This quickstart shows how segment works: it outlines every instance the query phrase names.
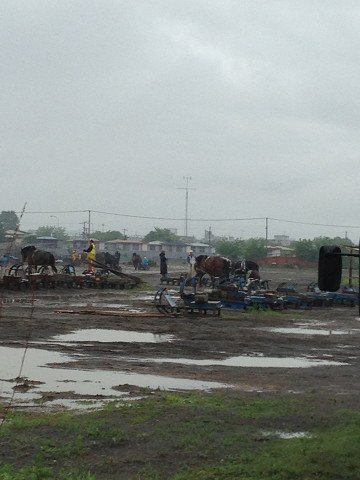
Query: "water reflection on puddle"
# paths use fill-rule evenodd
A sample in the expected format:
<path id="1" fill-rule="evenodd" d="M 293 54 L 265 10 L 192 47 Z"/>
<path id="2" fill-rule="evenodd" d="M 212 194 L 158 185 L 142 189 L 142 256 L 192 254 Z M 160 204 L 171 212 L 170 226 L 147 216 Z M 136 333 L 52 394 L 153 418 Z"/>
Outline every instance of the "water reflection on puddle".
<path id="1" fill-rule="evenodd" d="M 20 403 L 25 401 L 30 402 L 41 399 L 41 392 L 73 392 L 79 395 L 96 395 L 118 397 L 125 396 L 129 393 L 114 390 L 113 386 L 130 385 L 145 388 L 171 390 L 209 390 L 213 388 L 221 388 L 230 386 L 221 383 L 150 375 L 119 371 L 95 370 L 82 370 L 72 369 L 71 357 L 60 353 L 30 348 L 26 352 L 24 366 L 20 376 L 32 382 L 41 382 L 41 384 L 33 386 L 27 391 L 16 391 L 15 402 L 20 399 Z M 24 349 L 18 348 L 0 347 L 0 396 L 7 398 L 12 396 L 15 379 L 19 375 Z M 60 368 L 50 364 L 65 363 L 68 368 Z"/>
<path id="2" fill-rule="evenodd" d="M 102 308 L 123 309 L 129 309 L 131 305 L 127 304 L 115 303 L 105 303 L 107 304 L 97 302 L 95 303 L 83 303 L 79 302 L 77 303 L 72 303 L 67 306 L 69 307 L 73 307 L 86 308 L 93 309 L 98 308 Z"/>
<path id="3" fill-rule="evenodd" d="M 360 331 L 355 329 L 349 330 L 329 330 L 323 329 L 301 328 L 293 327 L 291 328 L 268 328 L 263 330 L 275 333 L 285 333 L 305 335 L 322 335 L 326 336 L 337 335 L 348 335 L 355 334 Z"/>
<path id="4" fill-rule="evenodd" d="M 119 403 L 119 399 L 109 398 L 104 398 L 97 400 L 90 400 L 86 401 L 79 399 L 70 399 L 58 398 L 60 399 L 51 400 L 51 404 L 47 403 L 45 407 L 56 410 L 56 407 L 71 409 L 82 410 L 86 411 L 98 409 L 103 408 L 107 404 L 115 400 Z M 127 397 L 123 396 L 125 397 L 121 397 L 121 403 L 143 399 L 145 397 Z M 125 392 L 123 395 L 127 395 Z"/>
<path id="5" fill-rule="evenodd" d="M 147 309 L 141 308 L 134 308 L 127 304 L 111 303 L 101 304 L 103 303 L 97 303 L 93 304 L 87 303 L 73 303 L 68 305 L 69 308 L 79 308 L 93 310 L 101 310 L 106 312 L 106 309 L 114 311 L 118 311 L 120 313 L 139 313 L 137 314 L 145 313 Z M 78 314 L 85 313 L 80 311 L 79 311 Z"/>
<path id="6" fill-rule="evenodd" d="M 308 438 L 312 437 L 310 436 L 312 435 L 308 432 L 296 432 L 270 431 L 263 431 L 261 432 L 264 437 L 277 437 L 281 439 Z"/>
<path id="7" fill-rule="evenodd" d="M 173 340 L 175 336 L 171 335 L 155 334 L 147 332 L 103 329 L 84 329 L 68 334 L 58 335 L 49 339 L 50 341 L 61 342 L 107 342 L 129 342 L 136 343 L 134 342 L 150 343 L 169 342 Z"/>
<path id="8" fill-rule="evenodd" d="M 158 363 L 174 363 L 187 365 L 208 366 L 214 365 L 218 366 L 267 368 L 306 368 L 320 366 L 335 366 L 348 365 L 344 363 L 328 360 L 322 360 L 297 357 L 287 357 L 283 358 L 277 357 L 251 356 L 237 356 L 235 357 L 230 357 L 223 360 L 213 359 L 205 359 L 201 360 L 181 358 L 176 359 L 166 358 L 154 358 L 140 359 L 143 361 Z"/>
<path id="9" fill-rule="evenodd" d="M 148 295 L 139 296 L 134 298 L 133 300 L 138 301 L 153 301 L 154 299 L 154 294 L 146 294 Z"/>

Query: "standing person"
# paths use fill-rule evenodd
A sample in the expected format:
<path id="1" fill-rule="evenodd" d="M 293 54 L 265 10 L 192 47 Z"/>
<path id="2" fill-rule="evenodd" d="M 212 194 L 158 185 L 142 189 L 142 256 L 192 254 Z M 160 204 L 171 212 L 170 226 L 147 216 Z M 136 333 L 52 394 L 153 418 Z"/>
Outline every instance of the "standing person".
<path id="1" fill-rule="evenodd" d="M 143 266 L 144 270 L 148 270 L 149 268 L 149 261 L 146 256 L 144 256 L 142 264 L 143 264 Z"/>
<path id="2" fill-rule="evenodd" d="M 195 266 L 196 260 L 193 251 L 190 251 L 187 258 L 187 261 L 189 268 L 188 276 L 191 277 L 195 276 Z"/>
<path id="3" fill-rule="evenodd" d="M 7 254 L 3 254 L 0 260 L 0 271 L 1 271 L 7 267 L 9 263 L 9 255 Z"/>
<path id="4" fill-rule="evenodd" d="M 118 268 L 119 266 L 121 254 L 120 253 L 117 249 L 114 255 L 116 260 L 116 267 Z"/>
<path id="5" fill-rule="evenodd" d="M 165 253 L 165 251 L 161 251 L 160 255 L 159 253 L 160 261 L 160 274 L 164 276 L 166 276 L 168 272 L 167 263 L 167 259 Z"/>
<path id="6" fill-rule="evenodd" d="M 76 250 L 75 249 L 72 251 L 71 258 L 72 263 L 74 266 L 77 262 L 78 258 L 78 254 Z"/>
<path id="7" fill-rule="evenodd" d="M 9 255 L 7 254 L 3 254 L 0 260 L 1 264 L 1 266 L 7 267 L 6 266 L 8 265 L 9 261 Z"/>
<path id="8" fill-rule="evenodd" d="M 90 241 L 89 248 L 82 250 L 87 253 L 87 269 L 88 273 L 94 273 L 95 271 L 94 265 L 93 262 L 95 260 L 96 254 L 96 248 L 94 240 L 91 239 Z"/>
<path id="9" fill-rule="evenodd" d="M 142 260 L 140 255 L 135 252 L 134 252 L 132 256 L 132 262 L 135 270 L 139 270 L 142 263 Z"/>

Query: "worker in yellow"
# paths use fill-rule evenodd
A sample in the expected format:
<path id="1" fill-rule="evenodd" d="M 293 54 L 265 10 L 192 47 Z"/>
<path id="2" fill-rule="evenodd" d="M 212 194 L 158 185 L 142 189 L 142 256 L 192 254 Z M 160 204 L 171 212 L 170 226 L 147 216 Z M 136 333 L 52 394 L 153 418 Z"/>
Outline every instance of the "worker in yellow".
<path id="1" fill-rule="evenodd" d="M 71 256 L 71 260 L 73 264 L 76 264 L 79 257 L 77 251 L 74 249 L 72 252 Z"/>
<path id="2" fill-rule="evenodd" d="M 94 240 L 91 239 L 90 241 L 89 248 L 82 250 L 87 253 L 87 269 L 88 273 L 95 273 L 95 270 L 93 262 L 95 260 L 96 254 L 96 246 Z"/>

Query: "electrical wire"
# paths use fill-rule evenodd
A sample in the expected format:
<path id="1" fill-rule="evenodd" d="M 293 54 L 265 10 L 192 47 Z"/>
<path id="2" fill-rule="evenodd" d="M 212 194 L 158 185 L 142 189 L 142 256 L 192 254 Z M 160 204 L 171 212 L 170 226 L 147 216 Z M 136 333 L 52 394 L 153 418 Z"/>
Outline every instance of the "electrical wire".
<path id="1" fill-rule="evenodd" d="M 265 216 L 266 217 L 246 217 L 224 218 L 188 218 L 188 222 L 231 222 L 269 220 L 285 223 L 314 226 L 337 228 L 343 228 L 360 229 L 360 225 L 345 225 L 321 223 L 285 219 Z M 172 221 L 184 221 L 184 218 L 140 215 L 128 214 L 116 212 L 112 212 L 93 210 L 61 210 L 57 211 L 27 211 L 26 214 L 55 214 L 84 213 L 92 213 L 104 215 L 125 217 L 126 218 L 142 219 Z"/>

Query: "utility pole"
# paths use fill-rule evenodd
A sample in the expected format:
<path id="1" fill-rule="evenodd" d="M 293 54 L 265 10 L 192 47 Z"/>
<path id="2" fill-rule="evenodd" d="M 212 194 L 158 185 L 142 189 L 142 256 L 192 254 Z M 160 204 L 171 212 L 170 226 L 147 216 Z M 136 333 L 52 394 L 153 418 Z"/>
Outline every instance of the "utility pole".
<path id="1" fill-rule="evenodd" d="M 91 234 L 91 212 L 92 211 L 88 210 L 88 240 L 90 240 Z"/>
<path id="2" fill-rule="evenodd" d="M 178 189 L 185 190 L 186 194 L 185 195 L 185 237 L 188 237 L 188 194 L 189 190 L 195 190 L 194 188 L 190 188 L 189 185 L 189 181 L 193 179 L 192 178 L 191 176 L 184 176 L 183 179 L 184 179 L 186 183 L 185 187 L 178 187 Z"/>
<path id="3" fill-rule="evenodd" d="M 268 217 L 266 217 L 265 230 L 265 241 L 266 257 L 268 253 L 268 219 L 269 221 Z"/>
<path id="4" fill-rule="evenodd" d="M 81 225 L 83 225 L 82 236 L 85 240 L 87 236 L 87 230 L 86 226 L 87 222 L 85 220 L 84 222 L 80 222 Z"/>

